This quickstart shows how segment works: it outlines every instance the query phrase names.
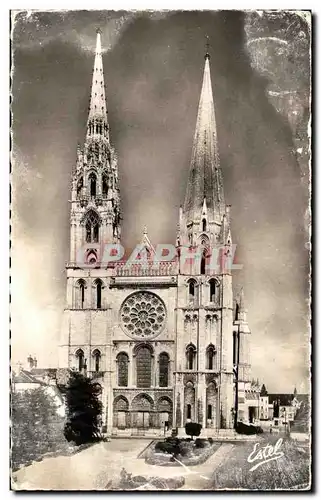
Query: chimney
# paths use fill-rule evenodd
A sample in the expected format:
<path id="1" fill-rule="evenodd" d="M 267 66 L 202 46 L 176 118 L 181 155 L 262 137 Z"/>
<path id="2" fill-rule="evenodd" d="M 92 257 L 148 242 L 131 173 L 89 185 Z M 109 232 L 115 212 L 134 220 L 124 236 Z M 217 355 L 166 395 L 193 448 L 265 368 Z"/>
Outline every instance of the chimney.
<path id="1" fill-rule="evenodd" d="M 30 354 L 28 358 L 27 359 L 27 360 L 29 367 L 30 370 L 33 369 L 34 365 L 34 360 Z"/>
<path id="2" fill-rule="evenodd" d="M 37 359 L 35 356 L 33 360 L 34 368 L 37 368 Z"/>

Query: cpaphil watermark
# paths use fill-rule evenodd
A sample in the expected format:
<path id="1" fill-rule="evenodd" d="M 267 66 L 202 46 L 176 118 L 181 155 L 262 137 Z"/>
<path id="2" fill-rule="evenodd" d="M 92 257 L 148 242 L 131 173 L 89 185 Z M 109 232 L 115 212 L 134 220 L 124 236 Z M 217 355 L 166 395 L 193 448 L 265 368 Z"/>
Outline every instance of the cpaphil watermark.
<path id="1" fill-rule="evenodd" d="M 123 270 L 130 270 L 136 266 L 143 270 L 160 271 L 167 266 L 176 266 L 181 272 L 190 269 L 192 275 L 199 267 L 206 273 L 222 273 L 242 269 L 243 265 L 235 262 L 236 245 L 220 246 L 212 248 L 206 248 L 206 252 L 202 245 L 190 247 L 186 246 L 177 247 L 171 244 L 157 244 L 153 252 L 149 251 L 142 243 L 136 246 L 127 258 L 124 258 L 125 254 L 125 248 L 119 243 L 108 243 L 104 244 L 94 243 L 89 243 L 83 245 L 77 252 L 75 265 L 81 268 L 94 268 L 98 266 L 105 267 L 114 267 L 121 264 Z"/>

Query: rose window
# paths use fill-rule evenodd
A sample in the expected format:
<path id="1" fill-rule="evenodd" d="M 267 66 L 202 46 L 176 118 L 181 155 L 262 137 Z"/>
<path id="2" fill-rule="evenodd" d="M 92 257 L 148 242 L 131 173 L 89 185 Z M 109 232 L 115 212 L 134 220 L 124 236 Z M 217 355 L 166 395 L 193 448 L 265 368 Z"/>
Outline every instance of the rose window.
<path id="1" fill-rule="evenodd" d="M 158 296 L 150 292 L 136 292 L 128 297 L 124 302 L 121 308 L 120 315 L 121 323 L 124 331 L 132 336 L 142 338 L 149 338 L 158 335 L 163 330 L 166 319 L 166 312 L 164 303 Z"/>

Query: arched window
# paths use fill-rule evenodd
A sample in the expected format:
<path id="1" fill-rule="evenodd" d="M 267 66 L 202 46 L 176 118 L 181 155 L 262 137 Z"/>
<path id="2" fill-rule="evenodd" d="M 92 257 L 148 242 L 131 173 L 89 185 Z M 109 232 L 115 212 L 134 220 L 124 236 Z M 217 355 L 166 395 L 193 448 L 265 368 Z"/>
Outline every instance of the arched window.
<path id="1" fill-rule="evenodd" d="M 210 302 L 214 302 L 215 300 L 216 287 L 216 283 L 214 279 L 212 279 L 209 281 L 209 285 L 210 289 L 209 292 Z"/>
<path id="2" fill-rule="evenodd" d="M 206 232 L 206 221 L 205 217 L 202 221 L 202 231 L 205 232 Z"/>
<path id="3" fill-rule="evenodd" d="M 97 243 L 99 240 L 99 218 L 98 214 L 94 211 L 90 210 L 86 216 L 86 225 L 85 223 L 86 231 L 86 242 L 89 243 Z"/>
<path id="4" fill-rule="evenodd" d="M 136 368 L 137 382 L 136 384 L 138 388 L 142 388 L 151 387 L 151 375 L 152 355 L 149 347 L 145 346 L 142 346 L 138 348 L 136 356 Z"/>
<path id="5" fill-rule="evenodd" d="M 211 344 L 207 347 L 206 353 L 207 365 L 207 369 L 212 370 L 216 368 L 216 363 L 214 362 L 215 360 L 216 351 L 215 347 Z"/>
<path id="6" fill-rule="evenodd" d="M 81 279 L 77 281 L 75 288 L 75 303 L 74 307 L 77 309 L 83 309 L 85 306 L 85 293 L 86 285 L 85 280 Z"/>
<path id="7" fill-rule="evenodd" d="M 235 330 L 233 333 L 233 365 L 237 365 L 239 361 L 238 358 L 239 358 L 238 353 L 238 334 Z"/>
<path id="8" fill-rule="evenodd" d="M 93 173 L 92 172 L 89 176 L 88 180 L 89 180 L 90 195 L 91 197 L 95 197 L 96 195 L 97 182 L 96 175 Z"/>
<path id="9" fill-rule="evenodd" d="M 78 366 L 78 371 L 81 372 L 82 372 L 85 367 L 85 364 L 84 353 L 82 349 L 78 349 L 76 353 L 77 362 Z"/>
<path id="10" fill-rule="evenodd" d="M 101 280 L 99 279 L 98 278 L 95 282 L 96 295 L 95 296 L 95 306 L 97 309 L 101 309 L 102 307 L 102 291 L 103 285 Z"/>
<path id="11" fill-rule="evenodd" d="M 118 382 L 118 386 L 121 387 L 127 387 L 128 385 L 128 365 L 129 361 L 128 356 L 126 353 L 119 353 L 117 357 L 117 362 Z"/>
<path id="12" fill-rule="evenodd" d="M 189 302 L 194 303 L 192 304 L 197 304 L 197 290 L 198 292 L 197 284 L 195 280 L 191 279 L 188 283 L 188 296 Z"/>
<path id="13" fill-rule="evenodd" d="M 201 262 L 201 269 L 200 271 L 201 275 L 205 275 L 206 265 L 206 250 L 204 250 L 202 255 Z"/>
<path id="14" fill-rule="evenodd" d="M 192 370 L 195 369 L 196 347 L 192 344 L 191 344 L 187 346 L 186 351 L 186 359 L 187 369 L 188 369 Z"/>
<path id="15" fill-rule="evenodd" d="M 80 195 L 82 191 L 83 185 L 83 177 L 81 177 L 78 182 L 77 185 L 77 196 L 81 196 Z"/>
<path id="16" fill-rule="evenodd" d="M 168 386 L 169 374 L 169 357 L 167 353 L 161 353 L 159 357 L 159 386 L 162 387 L 166 387 Z"/>
<path id="17" fill-rule="evenodd" d="M 95 349 L 93 353 L 94 366 L 94 370 L 95 372 L 99 372 L 101 368 L 101 354 L 99 350 L 97 349 Z"/>
<path id="18" fill-rule="evenodd" d="M 191 404 L 187 404 L 186 418 L 189 419 L 193 418 L 192 417 L 192 408 Z"/>
<path id="19" fill-rule="evenodd" d="M 108 183 L 107 176 L 104 174 L 103 173 L 102 180 L 102 192 L 103 196 L 107 196 L 108 190 Z"/>

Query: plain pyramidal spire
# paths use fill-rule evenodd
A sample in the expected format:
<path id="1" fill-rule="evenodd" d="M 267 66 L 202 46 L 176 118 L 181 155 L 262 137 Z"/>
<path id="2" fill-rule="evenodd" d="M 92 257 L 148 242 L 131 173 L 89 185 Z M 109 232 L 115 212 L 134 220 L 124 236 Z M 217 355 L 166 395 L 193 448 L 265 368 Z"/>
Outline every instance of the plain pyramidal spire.
<path id="1" fill-rule="evenodd" d="M 200 97 L 195 131 L 193 144 L 188 186 L 185 198 L 184 207 L 184 211 L 188 219 L 192 221 L 200 216 L 205 199 L 210 218 L 220 220 L 225 210 L 223 184 L 219 157 L 215 111 L 211 80 L 209 47 L 207 42 L 206 49 L 202 88 Z"/>
<path id="2" fill-rule="evenodd" d="M 100 135 L 108 138 L 108 128 L 107 109 L 105 91 L 105 87 L 102 54 L 101 32 L 98 28 L 96 38 L 96 44 L 94 64 L 92 82 L 90 100 L 89 112 L 87 126 L 87 136 L 96 135 Z"/>

